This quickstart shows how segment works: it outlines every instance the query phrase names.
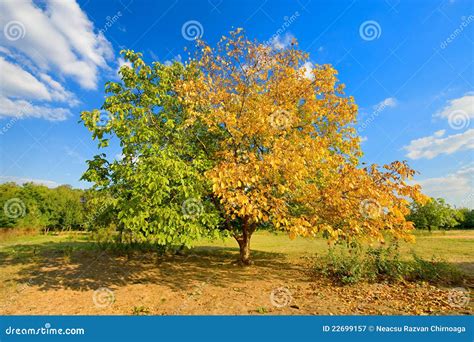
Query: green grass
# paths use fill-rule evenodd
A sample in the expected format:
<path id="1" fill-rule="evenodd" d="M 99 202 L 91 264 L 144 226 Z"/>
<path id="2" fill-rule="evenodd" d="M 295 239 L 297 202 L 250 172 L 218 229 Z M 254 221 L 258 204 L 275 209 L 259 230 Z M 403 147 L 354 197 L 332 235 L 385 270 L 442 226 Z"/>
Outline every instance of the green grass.
<path id="1" fill-rule="evenodd" d="M 47 243 L 63 243 L 72 242 L 70 243 L 88 241 L 87 235 L 82 233 L 65 233 L 55 234 L 51 233 L 46 235 L 41 234 L 33 235 L 18 235 L 10 237 L 3 239 L 0 236 L 0 249 L 14 246 L 29 245 L 37 245 Z"/>
<path id="2" fill-rule="evenodd" d="M 321 253 L 327 251 L 328 245 L 326 240 L 320 238 L 312 239 L 299 237 L 293 240 L 289 239 L 287 235 L 283 233 L 273 233 L 262 231 L 254 234 L 251 241 L 251 249 L 265 252 L 269 252 L 285 254 L 289 256 L 297 257 L 310 254 Z M 216 247 L 223 247 L 238 248 L 237 242 L 232 238 L 228 238 L 223 241 L 221 240 L 212 241 L 204 240 L 200 241 L 195 245 L 199 247 L 211 246 Z"/>
<path id="3" fill-rule="evenodd" d="M 426 232 L 416 232 L 416 243 L 400 243 L 401 258 L 408 258 L 414 253 L 422 258 L 429 259 L 435 257 L 460 266 L 474 272 L 474 230 L 457 230 L 448 232 L 438 231 L 430 233 Z M 251 243 L 251 250 L 256 251 L 276 253 L 282 254 L 291 259 L 324 254 L 328 251 L 328 245 L 325 239 L 319 238 L 312 239 L 299 237 L 291 241 L 286 234 L 261 231 L 254 234 Z M 6 239 L 0 239 L 0 248 L 4 253 L 10 251 L 20 251 L 24 247 L 35 245 L 39 248 L 58 249 L 62 250 L 69 246 L 76 248 L 89 249 L 95 247 L 93 242 L 88 242 L 88 236 L 83 233 L 63 233 L 54 235 L 23 235 L 10 237 Z M 200 241 L 195 245 L 201 251 L 206 251 L 206 247 L 227 247 L 237 250 L 237 242 L 232 238 L 212 241 L 204 240 Z M 212 254 L 212 248 L 208 250 Z"/>
<path id="4" fill-rule="evenodd" d="M 416 243 L 410 243 L 402 242 L 400 246 L 402 256 L 407 258 L 411 256 L 412 252 L 423 258 L 430 258 L 434 256 L 450 262 L 474 262 L 474 231 L 468 230 L 458 230 L 454 231 L 442 232 L 438 231 L 430 234 L 422 232 L 416 234 Z M 306 255 L 323 254 L 328 251 L 328 246 L 327 241 L 321 238 L 316 238 L 312 239 L 299 237 L 291 241 L 286 234 L 281 233 L 275 234 L 267 232 L 256 232 L 252 238 L 251 245 L 252 250 L 268 252 L 281 253 L 291 257 L 300 257 Z M 237 248 L 237 244 L 234 239 L 230 238 L 223 241 L 221 240 L 211 242 L 207 241 L 200 241 L 196 246 L 218 246 L 233 247 Z"/>

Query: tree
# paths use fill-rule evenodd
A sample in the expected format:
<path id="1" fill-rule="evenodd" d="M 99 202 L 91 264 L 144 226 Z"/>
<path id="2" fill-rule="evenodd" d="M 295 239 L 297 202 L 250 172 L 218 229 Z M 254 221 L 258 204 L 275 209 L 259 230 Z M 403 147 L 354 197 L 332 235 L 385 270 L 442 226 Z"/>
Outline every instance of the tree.
<path id="1" fill-rule="evenodd" d="M 118 228 L 118 238 L 120 242 L 152 242 L 163 246 L 182 245 L 189 246 L 194 240 L 203 236 L 216 236 L 219 232 L 217 228 L 221 218 L 210 196 L 210 181 L 204 177 L 204 170 L 209 169 L 209 162 L 199 145 L 199 126 L 187 127 L 182 124 L 186 119 L 186 114 L 182 109 L 175 92 L 174 86 L 178 80 L 188 76 L 189 70 L 179 62 L 169 66 L 158 63 L 149 66 L 141 59 L 141 54 L 130 51 L 122 51 L 125 60 L 130 61 L 131 67 L 125 65 L 120 70 L 121 82 L 107 82 L 106 87 L 107 97 L 101 109 L 82 112 L 81 117 L 85 125 L 92 133 L 93 138 L 98 140 L 99 146 L 104 152 L 96 156 L 88 162 L 88 169 L 82 178 L 94 183 L 95 192 L 102 193 L 107 200 L 104 209 L 107 215 L 97 213 L 97 217 L 108 219 L 107 224 L 112 224 Z M 107 157 L 106 149 L 112 137 L 119 141 L 122 151 L 121 159 Z"/>
<path id="2" fill-rule="evenodd" d="M 432 198 L 426 204 L 413 203 L 411 207 L 411 213 L 407 216 L 408 220 L 413 221 L 416 229 L 427 229 L 431 231 L 433 229 L 450 229 L 458 226 L 463 219 L 463 215 L 460 211 L 453 208 L 441 198 L 436 199 Z"/>
<path id="3" fill-rule="evenodd" d="M 474 209 L 462 208 L 460 209 L 458 209 L 458 210 L 462 216 L 461 227 L 465 229 L 470 229 L 474 228 Z"/>
<path id="4" fill-rule="evenodd" d="M 0 185 L 0 203 L 3 207 L 0 207 L 0 228 L 9 228 L 17 226 L 18 222 L 24 214 L 25 211 L 23 202 L 15 200 L 20 197 L 21 188 L 14 183 L 6 183 Z"/>
<path id="5" fill-rule="evenodd" d="M 52 190 L 53 200 L 57 203 L 56 208 L 56 213 L 54 226 L 60 227 L 65 230 L 75 229 L 79 229 L 83 222 L 84 218 L 84 207 L 81 200 L 84 194 L 84 191 L 76 189 L 72 189 L 72 187 L 68 185 L 62 185 Z"/>
<path id="6" fill-rule="evenodd" d="M 84 209 L 80 199 L 85 191 L 78 189 L 74 189 L 67 185 L 60 186 L 56 188 L 51 189 L 45 186 L 32 183 L 26 183 L 21 186 L 13 183 L 0 184 L 0 203 L 4 206 L 0 212 L 0 227 L 48 228 L 75 229 L 80 228 L 83 222 Z"/>
<path id="7" fill-rule="evenodd" d="M 88 162 L 89 167 L 82 179 L 94 182 L 94 190 L 108 197 L 108 213 L 112 210 L 121 241 L 150 241 L 165 245 L 189 245 L 200 236 L 218 236 L 229 233 L 237 240 L 240 250 L 240 262 L 250 264 L 250 243 L 252 234 L 261 227 L 287 231 L 290 237 L 322 234 L 330 239 L 348 241 L 359 238 L 383 239 L 383 231 L 400 238 L 410 238 L 412 223 L 405 220 L 408 211 L 408 199 L 423 200 L 419 186 L 405 183 L 415 174 L 405 162 L 394 162 L 381 168 L 375 165 L 361 167 L 358 160 L 362 155 L 355 129 L 357 108 L 352 97 L 344 96 L 343 85 L 338 83 L 335 70 L 329 65 L 305 67 L 308 56 L 297 48 L 296 42 L 289 48 L 278 50 L 247 40 L 238 29 L 221 40 L 215 50 L 200 41 L 196 56 L 185 64 L 175 63 L 169 66 L 155 62 L 152 66 L 146 65 L 138 52 L 123 51 L 123 57 L 132 64 L 121 68 L 122 82 L 107 82 L 106 89 L 107 97 L 101 109 L 83 112 L 80 117 L 104 150 L 113 136 L 120 142 L 123 158 L 114 160 L 101 153 Z"/>
<path id="8" fill-rule="evenodd" d="M 198 43 L 199 50 L 188 66 L 191 72 L 178 80 L 177 92 L 189 116 L 184 123 L 185 127 L 200 127 L 200 142 L 211 166 L 204 174 L 212 183 L 212 194 L 217 198 L 224 220 L 224 225 L 239 243 L 242 264 L 250 264 L 250 238 L 259 227 L 267 226 L 288 232 L 291 238 L 298 235 L 313 236 L 319 233 L 333 240 L 349 240 L 361 237 L 383 239 L 383 232 L 392 233 L 395 237 L 410 238 L 409 232 L 414 226 L 404 218 L 408 213 L 408 199 L 423 201 L 419 186 L 405 183 L 416 173 L 404 162 L 393 162 L 380 169 L 375 165 L 359 167 L 360 140 L 355 131 L 357 108 L 352 97 L 343 96 L 344 85 L 338 83 L 336 70 L 329 65 L 308 67 L 308 55 L 299 50 L 296 41 L 288 48 L 278 50 L 247 40 L 239 28 L 227 37 L 223 37 L 214 49 L 202 42 Z"/>

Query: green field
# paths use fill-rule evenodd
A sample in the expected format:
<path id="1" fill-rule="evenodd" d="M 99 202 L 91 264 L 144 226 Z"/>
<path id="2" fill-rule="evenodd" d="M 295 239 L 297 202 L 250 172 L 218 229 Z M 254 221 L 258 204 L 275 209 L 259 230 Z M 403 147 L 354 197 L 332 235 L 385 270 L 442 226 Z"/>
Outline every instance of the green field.
<path id="1" fill-rule="evenodd" d="M 401 242 L 400 249 L 402 257 L 407 258 L 414 254 L 427 259 L 436 258 L 455 264 L 466 270 L 474 271 L 474 230 L 453 230 L 451 231 L 435 231 L 430 233 L 422 231 L 415 232 L 416 243 Z M 258 256 L 259 252 L 278 254 L 285 258 L 291 258 L 310 257 L 328 252 L 328 244 L 326 240 L 321 238 L 313 239 L 298 237 L 292 241 L 284 233 L 256 232 L 252 238 L 252 249 Z M 60 233 L 62 234 L 16 236 L 0 239 L 0 251 L 6 254 L 23 249 L 27 254 L 28 249 L 34 248 L 38 250 L 61 249 L 70 246 L 79 249 L 97 249 L 96 243 L 92 242 L 86 233 Z M 237 256 L 238 250 L 236 241 L 231 237 L 224 240 L 202 240 L 196 243 L 194 251 L 201 253 L 210 252 L 216 248 L 224 248 Z"/>

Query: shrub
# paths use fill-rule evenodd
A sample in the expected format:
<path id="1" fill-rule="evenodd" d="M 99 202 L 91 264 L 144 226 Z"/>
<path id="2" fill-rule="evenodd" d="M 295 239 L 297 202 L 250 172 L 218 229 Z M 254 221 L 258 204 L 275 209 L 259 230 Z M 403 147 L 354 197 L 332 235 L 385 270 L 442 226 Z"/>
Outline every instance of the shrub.
<path id="1" fill-rule="evenodd" d="M 426 260 L 413 253 L 413 259 L 410 263 L 410 271 L 406 278 L 412 281 L 423 281 L 440 284 L 449 285 L 454 285 L 462 283 L 463 277 L 463 272 L 443 260 L 432 258 L 432 260 Z"/>
<path id="2" fill-rule="evenodd" d="M 134 306 L 132 310 L 132 315 L 148 315 L 150 313 L 150 309 L 148 307 L 144 306 Z"/>
<path id="3" fill-rule="evenodd" d="M 408 260 L 401 260 L 399 251 L 398 244 L 394 243 L 386 247 L 368 248 L 364 249 L 359 246 L 343 247 L 344 246 L 333 247 L 328 251 L 327 255 L 317 258 L 315 265 L 315 271 L 333 280 L 342 285 L 354 284 L 361 281 L 374 282 L 423 281 L 435 284 L 451 285 L 462 284 L 463 278 L 463 273 L 459 270 L 445 261 L 433 258 L 432 260 L 426 260 L 412 253 L 412 258 Z"/>
<path id="4" fill-rule="evenodd" d="M 357 248 L 340 248 L 342 249 L 331 248 L 326 256 L 319 259 L 316 265 L 316 270 L 328 277 L 336 280 L 342 284 L 353 284 L 362 280 L 367 272 L 365 269 L 365 265 L 363 261 L 363 256 L 360 249 L 356 247 Z"/>
<path id="5" fill-rule="evenodd" d="M 407 272 L 407 264 L 400 259 L 398 244 L 394 243 L 385 248 L 382 246 L 375 248 L 368 248 L 363 262 L 366 264 L 368 271 L 367 277 L 373 281 L 379 281 L 383 280 L 392 281 L 397 281 L 403 279 L 403 277 Z"/>

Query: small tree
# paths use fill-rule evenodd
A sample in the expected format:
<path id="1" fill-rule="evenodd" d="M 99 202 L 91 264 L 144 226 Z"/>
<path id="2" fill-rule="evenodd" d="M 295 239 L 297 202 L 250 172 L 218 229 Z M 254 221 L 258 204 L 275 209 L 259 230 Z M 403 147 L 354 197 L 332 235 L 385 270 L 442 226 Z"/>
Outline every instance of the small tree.
<path id="1" fill-rule="evenodd" d="M 212 166 L 205 174 L 212 183 L 213 194 L 219 201 L 227 228 L 239 243 L 242 264 L 250 264 L 250 238 L 257 228 L 267 226 L 288 232 L 291 238 L 298 235 L 313 236 L 318 233 L 335 240 L 365 237 L 383 239 L 383 231 L 408 239 L 413 224 L 405 220 L 409 198 L 423 200 L 418 186 L 405 183 L 415 173 L 403 162 L 392 162 L 381 170 L 375 165 L 359 168 L 360 140 L 355 131 L 357 108 L 352 97 L 344 96 L 343 85 L 338 83 L 335 69 L 329 65 L 307 67 L 308 55 L 299 50 L 295 41 L 289 48 L 279 50 L 247 40 L 239 29 L 222 38 L 215 49 L 200 41 L 197 56 L 189 64 L 194 71 L 191 76 L 178 81 L 178 92 L 190 116 L 184 124 L 188 127 L 202 127 L 200 141 Z"/>
<path id="2" fill-rule="evenodd" d="M 462 219 L 460 224 L 463 229 L 473 229 L 474 227 L 474 209 L 462 208 L 458 210 Z"/>
<path id="3" fill-rule="evenodd" d="M 432 198 L 426 204 L 414 203 L 412 204 L 411 211 L 407 218 L 414 223 L 416 229 L 427 229 L 431 231 L 431 229 L 451 229 L 459 225 L 463 221 L 463 216 L 461 212 L 453 208 L 441 198 L 436 199 Z"/>

